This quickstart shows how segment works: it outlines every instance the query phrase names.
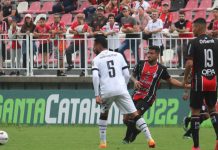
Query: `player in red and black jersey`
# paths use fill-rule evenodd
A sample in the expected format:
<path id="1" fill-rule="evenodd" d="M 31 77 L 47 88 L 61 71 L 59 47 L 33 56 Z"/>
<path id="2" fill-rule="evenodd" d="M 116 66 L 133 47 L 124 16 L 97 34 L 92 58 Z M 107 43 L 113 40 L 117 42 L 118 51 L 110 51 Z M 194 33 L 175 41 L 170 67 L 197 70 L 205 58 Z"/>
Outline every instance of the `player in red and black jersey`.
<path id="1" fill-rule="evenodd" d="M 147 54 L 148 56 L 148 60 L 146 61 L 139 61 L 135 68 L 134 68 L 131 79 L 134 82 L 135 90 L 133 94 L 133 100 L 136 107 L 140 115 L 143 115 L 152 105 L 156 98 L 156 92 L 158 87 L 159 87 L 161 79 L 165 80 L 171 84 L 176 86 L 181 87 L 183 86 L 181 82 L 171 77 L 167 71 L 166 67 L 158 63 L 157 60 L 159 57 L 160 50 L 158 46 L 150 46 Z M 123 140 L 123 143 L 127 143 L 132 142 L 134 141 L 138 133 L 141 133 L 135 127 L 135 125 L 131 119 L 124 116 L 124 122 L 127 126 L 126 136 Z"/>
<path id="2" fill-rule="evenodd" d="M 192 150 L 199 150 L 199 136 L 200 114 L 200 110 L 203 104 L 204 98 L 208 109 L 212 123 L 214 127 L 216 134 L 217 141 L 216 144 L 216 150 L 218 150 L 218 115 L 215 109 L 215 105 L 217 101 L 217 78 L 218 62 L 216 58 L 218 58 L 218 41 L 212 38 L 205 34 L 206 32 L 206 22 L 204 18 L 199 18 L 194 21 L 193 26 L 193 32 L 196 38 L 189 43 L 188 48 L 188 52 L 184 79 L 184 83 L 188 83 L 188 74 L 192 68 L 192 78 L 190 100 L 190 105 L 192 114 L 191 119 L 191 126 L 194 145 Z"/>

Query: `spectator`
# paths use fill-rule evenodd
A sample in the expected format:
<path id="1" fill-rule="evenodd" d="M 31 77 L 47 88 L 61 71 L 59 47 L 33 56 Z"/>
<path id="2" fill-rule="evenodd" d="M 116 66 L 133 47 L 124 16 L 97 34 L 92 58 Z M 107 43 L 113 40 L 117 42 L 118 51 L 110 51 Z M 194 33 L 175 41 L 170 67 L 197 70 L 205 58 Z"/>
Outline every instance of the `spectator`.
<path id="1" fill-rule="evenodd" d="M 8 23 L 8 17 L 10 17 L 14 16 L 16 18 L 17 22 L 20 22 L 21 18 L 19 14 L 18 13 L 17 9 L 15 5 L 12 5 L 12 4 L 11 0 L 4 0 L 4 5 L 2 9 L 3 13 L 4 20 Z"/>
<path id="2" fill-rule="evenodd" d="M 150 40 L 149 41 L 149 45 L 152 46 L 158 46 L 160 49 L 160 61 L 161 65 L 163 63 L 162 59 L 163 53 L 164 48 L 162 40 L 163 37 L 161 32 L 162 32 L 163 27 L 163 23 L 161 19 L 159 19 L 159 15 L 158 10 L 153 10 L 152 15 L 152 20 L 149 21 L 144 31 L 146 35 L 150 35 L 152 39 Z"/>
<path id="3" fill-rule="evenodd" d="M 70 46 L 66 49 L 66 57 L 68 65 L 67 71 L 68 69 L 68 71 L 74 67 L 72 60 L 72 53 L 73 53 L 79 50 L 80 52 L 81 68 L 84 69 L 85 67 L 85 40 L 83 40 L 84 38 L 84 33 L 89 32 L 90 32 L 90 29 L 88 25 L 85 21 L 85 15 L 83 14 L 79 14 L 76 16 L 77 20 L 73 22 L 71 26 L 71 30 L 68 32 L 74 34 L 73 39 L 75 39 L 75 42 L 71 42 Z M 85 74 L 84 70 L 83 69 L 79 76 L 84 76 Z M 76 39 L 80 39 L 81 40 L 76 40 Z"/>
<path id="4" fill-rule="evenodd" d="M 58 3 L 54 5 L 52 9 L 52 13 L 67 13 L 77 9 L 77 4 L 75 0 L 57 0 L 58 2 Z"/>
<path id="5" fill-rule="evenodd" d="M 14 39 L 12 41 L 11 49 L 12 48 L 11 52 L 12 68 L 17 68 L 17 69 L 21 68 L 21 43 L 18 39 L 20 38 L 20 29 L 17 25 L 16 20 L 16 18 L 12 17 L 13 21 L 8 31 L 8 35 L 10 39 Z M 21 73 L 18 71 L 13 71 L 9 74 L 12 75 L 18 75 Z M 15 59 L 16 57 L 16 61 L 15 63 Z"/>
<path id="6" fill-rule="evenodd" d="M 210 35 L 215 38 L 218 38 L 218 7 L 215 7 L 213 10 L 214 19 L 210 22 L 209 27 L 208 25 L 209 35 Z"/>
<path id="7" fill-rule="evenodd" d="M 139 30 L 142 32 L 143 32 L 149 21 L 150 20 L 151 20 L 150 16 L 145 12 L 143 7 L 141 5 L 138 9 L 138 14 L 137 15 L 133 15 L 137 22 L 139 26 Z"/>
<path id="8" fill-rule="evenodd" d="M 182 11 L 180 11 L 179 14 L 179 19 L 173 26 L 172 24 L 171 31 L 172 32 L 176 30 L 179 34 L 179 38 L 181 38 L 181 40 L 178 40 L 177 44 L 178 46 L 178 50 L 177 53 L 178 51 L 179 66 L 177 67 L 183 67 L 185 63 L 185 55 L 187 54 L 187 50 L 188 38 L 192 38 L 193 37 L 192 28 L 192 23 L 189 21 L 185 19 L 185 13 Z"/>
<path id="9" fill-rule="evenodd" d="M 1 69 L 3 69 L 3 62 L 5 59 L 6 45 L 5 47 L 6 41 L 3 40 L 6 39 L 7 35 L 6 37 L 7 31 L 7 24 L 3 19 L 3 15 L 4 14 L 0 13 L 0 34 L 6 34 L 4 35 L 0 35 L 0 76 L 5 75 L 5 72 Z"/>
<path id="10" fill-rule="evenodd" d="M 63 69 L 64 67 L 64 62 L 63 57 L 66 45 L 66 41 L 62 39 L 66 38 L 64 37 L 66 36 L 62 35 L 66 33 L 66 28 L 64 22 L 60 21 L 61 19 L 60 15 L 56 14 L 54 16 L 54 23 L 51 24 L 51 28 L 52 38 L 57 39 L 59 40 L 55 40 L 53 46 L 54 46 L 53 49 L 56 49 L 58 52 L 58 57 L 60 66 L 58 66 L 59 69 L 59 67 Z M 61 70 L 57 70 L 57 76 L 65 76 L 65 73 Z"/>
<path id="11" fill-rule="evenodd" d="M 169 11 L 170 10 L 169 3 L 168 2 L 164 2 L 162 6 L 162 11 L 160 15 L 160 19 L 162 20 L 163 24 L 163 29 L 169 29 L 169 28 L 171 25 L 173 20 L 173 16 L 172 15 Z"/>
<path id="12" fill-rule="evenodd" d="M 27 34 L 23 36 L 23 39 L 26 39 L 26 35 L 30 36 L 29 35 L 31 34 L 29 33 L 33 33 L 35 29 L 36 26 L 35 25 L 33 22 L 32 16 L 30 14 L 26 14 L 24 18 L 24 24 L 22 25 L 21 30 L 20 32 L 25 34 Z M 22 45 L 23 62 L 23 68 L 24 68 L 28 67 L 26 65 L 27 60 L 26 59 L 27 55 L 27 51 L 29 48 L 30 50 L 30 47 L 27 49 L 26 44 L 26 40 L 23 40 Z M 36 52 L 36 48 L 35 39 L 33 42 L 33 54 L 37 53 Z M 30 42 L 30 38 L 29 37 L 29 42 Z"/>
<path id="13" fill-rule="evenodd" d="M 121 45 L 118 50 L 124 57 L 127 63 L 127 60 L 123 52 L 131 46 L 131 50 L 133 53 L 138 63 L 139 59 L 138 48 L 139 48 L 140 40 L 134 38 L 138 38 L 140 37 L 139 34 L 133 34 L 131 33 L 138 32 L 138 29 L 136 19 L 131 16 L 130 15 L 130 11 L 128 7 L 126 6 L 124 6 L 122 12 L 124 15 L 124 17 L 122 17 L 121 22 L 122 26 L 122 30 L 121 31 L 126 34 L 126 39 Z"/>
<path id="14" fill-rule="evenodd" d="M 92 30 L 93 34 L 92 32 L 92 36 L 96 36 L 101 35 L 103 34 L 101 30 L 100 29 L 106 24 L 107 20 L 107 19 L 104 15 L 104 7 L 100 5 L 100 6 L 97 7 L 96 17 L 94 17 L 90 24 L 90 26 Z"/>
<path id="15" fill-rule="evenodd" d="M 119 37 L 118 32 L 119 34 L 119 25 L 116 21 L 115 23 L 115 16 L 113 14 L 109 14 L 108 19 L 108 21 L 105 26 L 102 27 L 102 30 L 105 36 L 107 36 L 108 42 L 108 46 L 109 50 L 114 51 L 116 51 L 117 52 L 120 45 Z"/>
<path id="16" fill-rule="evenodd" d="M 147 1 L 143 0 L 138 0 L 133 3 L 134 7 L 134 12 L 137 13 L 138 11 L 138 9 L 140 6 L 144 8 L 145 12 L 146 11 L 150 9 L 150 5 Z"/>
<path id="17" fill-rule="evenodd" d="M 110 0 L 110 2 L 106 5 L 105 10 L 107 13 L 114 13 L 116 17 L 117 14 L 118 16 L 118 0 Z"/>
<path id="18" fill-rule="evenodd" d="M 97 4 L 100 5 L 106 6 L 110 0 L 97 0 Z"/>
<path id="19" fill-rule="evenodd" d="M 39 40 L 39 53 L 43 55 L 42 56 L 43 59 L 41 63 L 41 66 L 38 66 L 38 67 L 40 70 L 43 66 L 45 70 L 46 69 L 48 68 L 48 57 L 49 57 L 48 55 L 50 42 L 49 41 L 50 36 L 49 34 L 50 28 L 51 30 L 50 26 L 45 24 L 46 18 L 42 17 L 41 17 L 39 21 L 39 23 L 36 27 L 34 32 L 34 36 L 38 38 Z"/>

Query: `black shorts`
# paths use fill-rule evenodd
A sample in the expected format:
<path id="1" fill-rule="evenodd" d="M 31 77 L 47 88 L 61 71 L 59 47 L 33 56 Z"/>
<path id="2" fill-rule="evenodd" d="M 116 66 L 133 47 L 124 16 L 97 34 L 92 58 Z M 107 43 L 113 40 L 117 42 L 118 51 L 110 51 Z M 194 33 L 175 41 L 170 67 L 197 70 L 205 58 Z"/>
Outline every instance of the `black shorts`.
<path id="1" fill-rule="evenodd" d="M 49 43 L 43 43 L 45 44 L 40 44 L 39 47 L 38 51 L 39 49 L 39 53 L 43 53 L 41 52 L 45 53 L 49 53 Z"/>
<path id="2" fill-rule="evenodd" d="M 196 109 L 202 109 L 202 105 L 204 104 L 204 100 L 205 100 L 206 106 L 210 108 L 213 107 L 215 107 L 217 100 L 217 91 L 208 91 L 204 92 L 200 91 L 195 91 L 191 90 L 190 97 L 190 107 Z"/>
<path id="3" fill-rule="evenodd" d="M 143 115 L 152 105 L 155 99 L 156 98 L 154 98 L 149 101 L 148 102 L 148 98 L 144 99 L 142 99 L 135 101 L 134 99 L 134 103 L 137 110 L 140 111 L 140 115 Z"/>

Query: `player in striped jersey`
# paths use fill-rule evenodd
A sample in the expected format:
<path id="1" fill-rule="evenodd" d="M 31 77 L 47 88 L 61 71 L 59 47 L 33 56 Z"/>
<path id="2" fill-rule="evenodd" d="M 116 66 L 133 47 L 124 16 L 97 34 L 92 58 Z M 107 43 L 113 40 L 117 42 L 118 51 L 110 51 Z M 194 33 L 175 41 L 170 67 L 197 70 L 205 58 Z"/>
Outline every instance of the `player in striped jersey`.
<path id="1" fill-rule="evenodd" d="M 139 114 L 142 116 L 152 105 L 156 98 L 156 92 L 160 84 L 161 79 L 165 80 L 171 84 L 180 87 L 184 86 L 181 82 L 171 77 L 168 72 L 165 66 L 164 66 L 157 62 L 157 60 L 159 57 L 160 50 L 158 46 L 150 46 L 147 54 L 148 56 L 148 60 L 141 60 L 136 66 L 133 71 L 132 76 L 131 78 L 134 83 L 135 89 L 133 96 L 134 103 L 137 109 Z M 123 139 L 123 143 L 129 143 L 134 141 L 136 137 L 140 132 L 140 131 L 136 129 L 135 124 L 132 120 L 132 119 L 125 116 L 124 118 L 124 122 L 127 126 L 127 129 L 125 138 Z"/>

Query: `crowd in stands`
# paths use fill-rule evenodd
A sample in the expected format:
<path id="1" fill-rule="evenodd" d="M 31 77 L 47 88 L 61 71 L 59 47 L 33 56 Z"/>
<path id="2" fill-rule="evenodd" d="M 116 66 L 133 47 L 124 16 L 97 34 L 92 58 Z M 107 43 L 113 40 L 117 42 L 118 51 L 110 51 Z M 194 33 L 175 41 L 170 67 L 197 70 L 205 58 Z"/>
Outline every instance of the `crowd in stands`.
<path id="1" fill-rule="evenodd" d="M 163 51 L 167 48 L 167 44 L 163 44 L 162 37 L 169 37 L 169 34 L 177 32 L 179 38 L 187 38 L 182 41 L 174 42 L 178 44 L 178 63 L 179 67 L 183 67 L 184 59 L 181 55 L 182 51 L 184 57 L 186 53 L 187 41 L 188 38 L 193 38 L 192 31 L 192 19 L 190 19 L 188 7 L 192 2 L 194 0 L 152 0 L 148 1 L 144 0 L 86 0 L 82 1 L 72 0 L 58 0 L 50 1 L 49 4 L 52 4 L 47 11 L 44 16 L 36 17 L 42 10 L 37 10 L 33 11 L 27 10 L 19 14 L 18 5 L 18 4 L 24 1 L 2 0 L 0 4 L 0 34 L 2 34 L 0 39 L 0 75 L 5 75 L 3 65 L 4 60 L 7 59 L 5 54 L 8 42 L 2 40 L 7 38 L 12 39 L 10 49 L 12 65 L 13 68 L 26 68 L 27 66 L 26 61 L 27 49 L 26 41 L 19 41 L 13 39 L 26 39 L 27 35 L 33 34 L 34 39 L 38 39 L 39 44 L 37 45 L 35 41 L 30 41 L 33 45 L 33 53 L 35 54 L 38 48 L 38 53 L 43 53 L 42 64 L 37 67 L 47 69 L 49 66 L 48 55 L 51 46 L 50 39 L 55 39 L 53 46 L 59 50 L 59 66 L 62 70 L 57 71 L 57 76 L 65 76 L 64 67 L 64 58 L 65 56 L 68 64 L 67 71 L 71 70 L 74 66 L 72 59 L 72 54 L 79 50 L 80 52 L 81 69 L 85 67 L 85 40 L 74 40 L 77 39 L 84 39 L 84 35 L 81 33 L 88 33 L 90 38 L 98 36 L 104 36 L 108 37 L 108 49 L 115 51 L 120 52 L 129 64 L 125 54 L 126 49 L 131 50 L 136 62 L 140 60 L 138 50 L 142 40 L 140 40 L 142 34 L 142 39 L 148 41 L 149 45 L 159 46 L 161 50 L 161 56 L 163 55 Z M 208 21 L 208 34 L 217 38 L 218 34 L 218 7 L 214 6 L 213 5 L 212 12 L 208 12 L 207 16 L 212 16 L 210 21 Z M 68 28 L 70 28 L 68 33 L 73 34 L 72 39 L 75 39 L 66 47 L 65 34 Z M 45 3 L 44 1 L 34 0 L 28 0 L 29 8 L 30 10 L 32 3 L 39 4 L 42 9 Z M 124 33 L 126 39 L 121 43 L 119 40 L 119 33 Z M 19 75 L 19 71 L 12 71 L 10 75 Z M 199 0 L 198 2 L 200 6 L 205 0 Z M 68 19 L 63 19 L 65 15 L 69 15 Z M 84 70 L 83 69 L 80 76 L 84 76 Z M 215 6 L 217 0 L 213 2 Z M 162 58 L 159 63 L 163 63 Z M 210 5 L 212 8 L 212 0 Z M 46 40 L 39 40 L 41 39 L 48 39 Z"/>

